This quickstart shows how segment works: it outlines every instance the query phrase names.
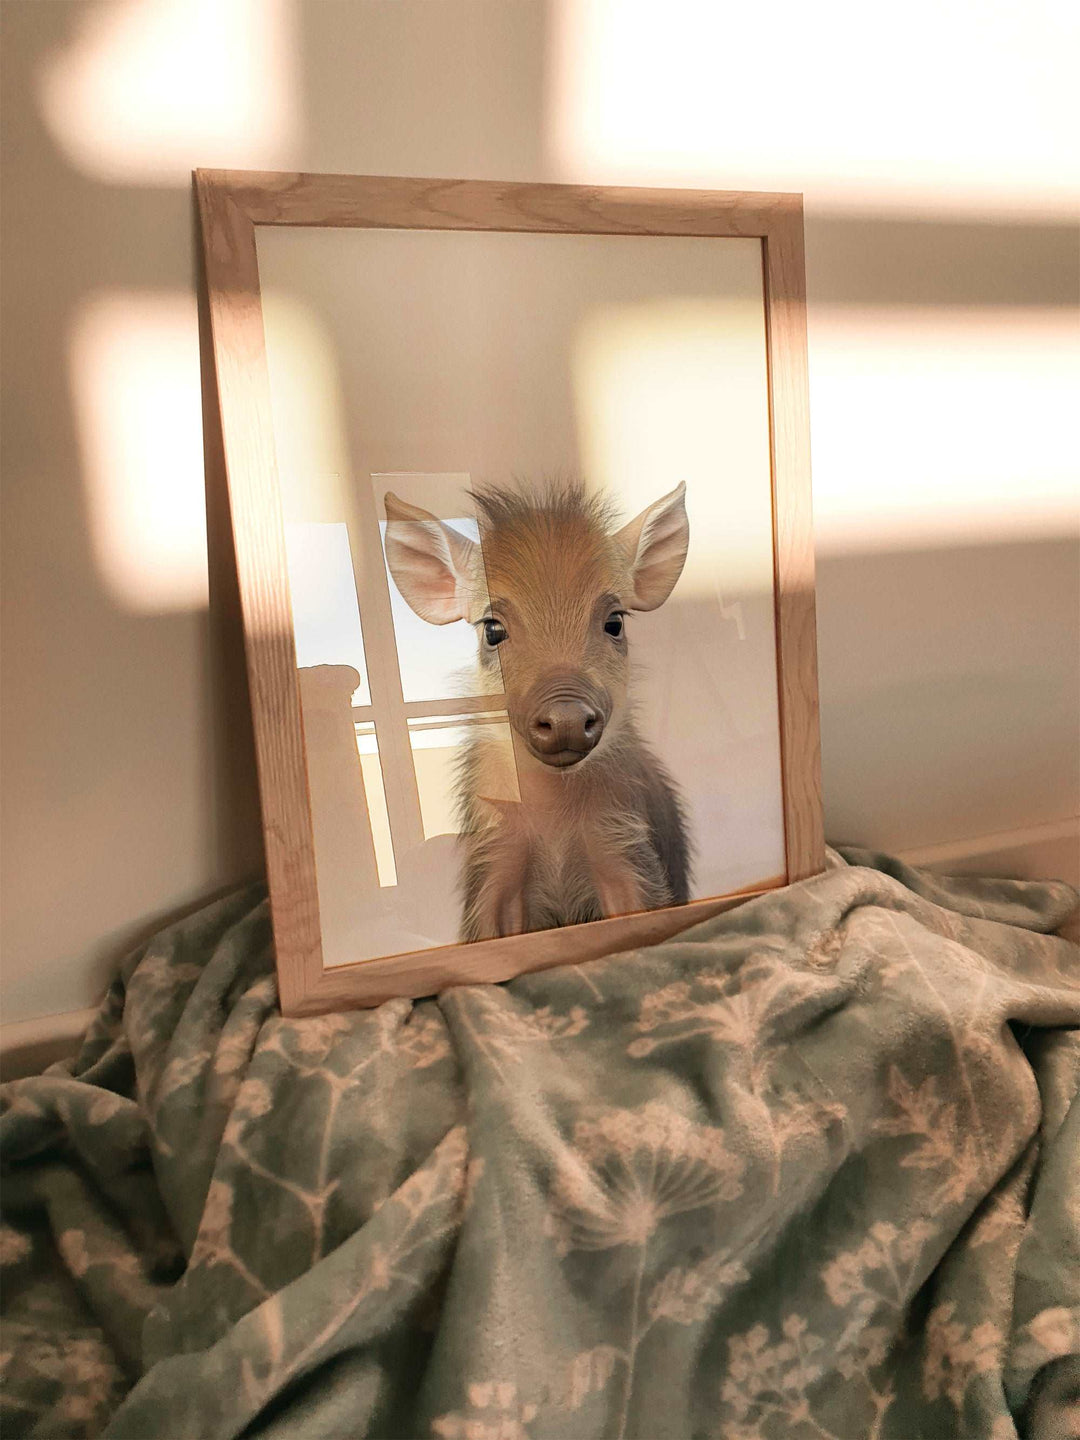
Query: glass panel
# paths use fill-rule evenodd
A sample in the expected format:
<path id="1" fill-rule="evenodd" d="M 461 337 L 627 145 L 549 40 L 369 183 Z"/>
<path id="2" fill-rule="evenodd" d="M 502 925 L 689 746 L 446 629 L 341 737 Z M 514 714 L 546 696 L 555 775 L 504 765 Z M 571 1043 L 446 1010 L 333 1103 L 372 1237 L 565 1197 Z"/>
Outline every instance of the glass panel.
<path id="1" fill-rule="evenodd" d="M 473 628 L 464 620 L 436 626 L 420 618 L 405 601 L 387 565 L 387 575 L 403 696 L 406 702 L 441 700 L 484 693 L 475 673 L 477 641 Z M 459 517 L 444 522 L 471 540 L 479 541 L 479 532 L 475 518 Z M 386 521 L 380 521 L 380 529 L 385 553 Z"/>
<path id="2" fill-rule="evenodd" d="M 404 503 L 393 513 L 441 522 L 451 558 L 470 563 L 476 485 L 510 486 L 551 476 L 581 477 L 610 501 L 621 526 L 684 484 L 690 542 L 681 572 L 664 602 L 626 617 L 626 655 L 612 684 L 612 730 L 631 711 L 642 742 L 662 763 L 683 803 L 694 863 L 690 895 L 715 895 L 781 875 L 785 869 L 775 637 L 767 357 L 760 240 L 259 226 L 258 244 L 283 504 L 288 521 L 347 522 L 364 630 L 351 618 L 353 649 L 298 640 L 311 669 L 308 690 L 333 690 L 334 731 L 313 813 L 327 964 L 452 942 L 459 931 L 463 848 L 454 832 L 454 762 L 485 721 L 461 712 L 470 703 L 493 709 L 508 702 L 477 679 L 476 639 L 463 619 L 442 626 L 419 617 L 455 613 L 437 567 L 397 556 L 400 585 L 387 576 L 383 538 L 388 492 Z M 371 675 L 371 710 L 350 712 L 346 664 Z M 552 632 L 544 647 L 562 666 L 591 667 L 570 638 Z M 328 565 L 311 558 L 312 605 L 327 603 Z M 381 780 L 394 827 L 392 854 L 385 826 L 377 855 L 369 827 L 382 826 Z M 357 720 L 377 722 L 381 758 L 356 740 Z M 497 749 L 474 798 L 480 808 L 501 768 Z M 506 760 L 514 754 L 503 717 Z M 406 713 L 397 705 L 399 669 Z"/>
<path id="3" fill-rule="evenodd" d="M 415 612 L 405 598 L 386 561 L 387 501 L 388 493 L 472 543 L 480 543 L 471 490 L 472 480 L 468 472 L 375 472 L 371 478 L 380 531 L 403 696 L 406 702 L 452 701 L 459 696 L 471 697 L 501 690 L 501 682 L 481 681 L 477 666 L 477 635 L 465 619 L 440 624 L 428 622 Z M 482 604 L 485 597 L 472 597 Z"/>
<path id="4" fill-rule="evenodd" d="M 485 740 L 497 748 L 497 785 L 485 787 L 500 792 L 487 798 L 515 800 L 519 798 L 510 729 L 505 712 L 411 718 L 408 724 L 425 837 L 459 833 L 456 799 L 457 775 L 461 752 L 482 726 Z"/>
<path id="5" fill-rule="evenodd" d="M 298 669 L 326 665 L 350 665 L 361 679 L 352 697 L 352 704 L 368 706 L 371 702 L 361 624 L 347 527 L 346 523 L 296 522 L 285 525 L 286 550 L 293 614 Z"/>

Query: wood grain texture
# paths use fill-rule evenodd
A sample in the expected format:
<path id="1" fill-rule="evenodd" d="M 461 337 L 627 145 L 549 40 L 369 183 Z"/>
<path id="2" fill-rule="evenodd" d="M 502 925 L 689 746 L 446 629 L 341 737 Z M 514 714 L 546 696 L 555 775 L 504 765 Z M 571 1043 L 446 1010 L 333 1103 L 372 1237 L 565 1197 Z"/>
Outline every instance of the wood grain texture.
<path id="1" fill-rule="evenodd" d="M 220 171 L 199 171 L 206 182 L 225 188 L 255 224 L 426 229 L 467 229 L 540 232 L 761 237 L 768 233 L 771 217 L 789 210 L 802 197 L 779 193 L 727 192 L 390 177 Z"/>
<path id="2" fill-rule="evenodd" d="M 775 214 L 764 245 L 764 261 L 772 459 L 777 661 L 780 709 L 782 782 L 788 879 L 793 882 L 820 872 L 825 865 L 817 669 L 815 583 L 812 512 L 802 204 L 798 198 Z"/>
<path id="3" fill-rule="evenodd" d="M 287 1015 L 378 1004 L 394 996 L 426 996 L 454 984 L 492 983 L 524 973 L 658 942 L 771 888 L 824 869 L 810 481 L 802 206 L 799 195 L 541 185 L 455 180 L 196 171 L 228 476 L 244 613 L 282 1007 Z M 751 890 L 666 909 L 466 946 L 451 946 L 323 970 L 319 932 L 317 884 L 271 416 L 254 234 L 254 224 L 760 238 L 763 244 L 773 490 L 776 628 L 786 872 Z"/>
<path id="4" fill-rule="evenodd" d="M 271 406 L 253 224 L 226 191 L 196 179 L 216 377 L 244 629 L 281 1005 L 291 1014 L 322 974 L 318 894 L 283 524 L 274 450 Z"/>

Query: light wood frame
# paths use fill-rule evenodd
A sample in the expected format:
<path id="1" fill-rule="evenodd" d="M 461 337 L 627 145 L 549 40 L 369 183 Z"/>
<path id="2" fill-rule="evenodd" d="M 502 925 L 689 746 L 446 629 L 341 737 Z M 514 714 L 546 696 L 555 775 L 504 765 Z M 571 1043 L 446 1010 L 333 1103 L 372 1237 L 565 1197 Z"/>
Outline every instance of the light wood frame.
<path id="1" fill-rule="evenodd" d="M 798 194 L 586 187 L 569 185 L 199 170 L 195 172 L 214 363 L 246 646 L 281 1005 L 286 1016 L 377 1004 L 392 996 L 427 996 L 454 984 L 498 982 L 522 973 L 655 943 L 768 889 L 818 873 L 824 868 L 810 479 L 802 199 Z M 280 493 L 278 487 L 255 234 L 256 225 L 271 225 L 757 238 L 762 242 L 773 488 L 774 584 L 786 875 L 737 894 L 570 927 L 324 968 L 313 838 Z"/>

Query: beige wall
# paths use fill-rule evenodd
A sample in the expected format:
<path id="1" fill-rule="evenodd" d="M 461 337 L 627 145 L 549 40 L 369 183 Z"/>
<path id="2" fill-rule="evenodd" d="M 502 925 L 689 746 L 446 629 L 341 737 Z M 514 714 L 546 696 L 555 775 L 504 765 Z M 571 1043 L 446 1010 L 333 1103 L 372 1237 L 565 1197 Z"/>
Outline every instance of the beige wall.
<path id="1" fill-rule="evenodd" d="M 1076 306 L 1075 232 L 1061 220 L 1044 158 L 1058 142 L 1053 106 L 1064 103 L 1064 57 L 1029 6 L 1023 31 L 974 69 L 984 87 L 965 108 L 960 30 L 946 26 L 925 65 L 946 61 L 956 111 L 934 112 L 943 134 L 976 146 L 983 119 L 996 146 L 1003 108 L 1028 127 L 1008 154 L 982 156 L 993 194 L 957 182 L 981 173 L 976 152 L 918 137 L 922 102 L 894 129 L 911 152 L 843 155 L 839 136 L 858 134 L 870 150 L 897 97 L 860 89 L 861 124 L 821 128 L 810 110 L 832 106 L 844 77 L 816 72 L 812 36 L 800 38 L 799 73 L 815 83 L 785 98 L 761 46 L 739 52 L 739 84 L 770 85 L 771 153 L 757 121 L 710 132 L 702 45 L 629 54 L 601 3 L 549 9 L 530 0 L 142 0 L 142 4 L 3 0 L 3 1019 L 9 1023 L 91 1005 L 123 948 L 161 918 L 258 869 L 261 848 L 221 500 L 212 476 L 207 580 L 189 167 L 218 164 L 483 177 L 726 184 L 795 185 L 806 190 L 815 481 L 822 526 L 819 620 L 827 823 L 830 836 L 912 849 L 1016 830 L 1069 838 L 1077 811 L 1078 561 L 1062 498 L 1067 433 L 1060 417 L 1062 333 Z M 1002 106 L 985 74 L 1012 96 L 1040 56 L 1040 104 Z M 910 93 L 940 95 L 940 84 L 917 57 L 904 60 Z M 685 149 L 652 142 L 672 116 L 684 127 Z M 676 80 L 676 104 L 652 81 Z M 1028 158 L 1039 194 L 1023 193 Z"/>

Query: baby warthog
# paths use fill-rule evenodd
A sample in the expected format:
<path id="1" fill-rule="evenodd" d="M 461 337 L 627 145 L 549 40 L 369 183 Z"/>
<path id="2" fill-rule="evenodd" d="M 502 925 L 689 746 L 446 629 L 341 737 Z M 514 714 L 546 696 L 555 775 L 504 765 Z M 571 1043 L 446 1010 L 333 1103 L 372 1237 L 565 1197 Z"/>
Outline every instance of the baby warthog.
<path id="1" fill-rule="evenodd" d="M 668 598 L 683 569 L 690 538 L 682 483 L 618 530 L 606 505 L 574 485 L 531 491 L 490 488 L 475 492 L 480 544 L 424 510 L 387 493 L 386 555 L 403 598 L 422 619 L 439 626 L 464 618 L 476 628 L 482 690 L 506 695 L 514 754 L 484 725 L 472 725 L 459 770 L 457 800 L 464 845 L 462 939 L 480 940 L 686 902 L 689 889 L 689 857 L 683 809 L 670 776 L 634 728 L 626 612 L 655 610 Z"/>

